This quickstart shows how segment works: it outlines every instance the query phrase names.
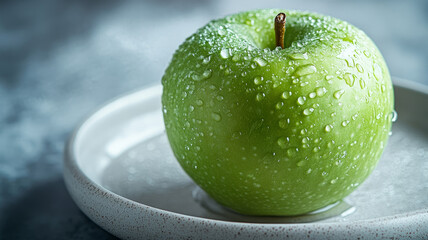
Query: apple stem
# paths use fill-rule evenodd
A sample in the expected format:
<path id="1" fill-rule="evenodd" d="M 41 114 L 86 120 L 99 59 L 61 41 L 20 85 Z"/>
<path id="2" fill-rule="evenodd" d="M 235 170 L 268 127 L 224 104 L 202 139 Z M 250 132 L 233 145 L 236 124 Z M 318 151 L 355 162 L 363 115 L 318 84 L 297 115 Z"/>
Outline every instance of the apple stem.
<path id="1" fill-rule="evenodd" d="M 279 13 L 275 18 L 275 28 L 276 46 L 281 48 L 284 49 L 284 42 L 285 28 L 286 18 L 286 14 L 282 13 Z"/>

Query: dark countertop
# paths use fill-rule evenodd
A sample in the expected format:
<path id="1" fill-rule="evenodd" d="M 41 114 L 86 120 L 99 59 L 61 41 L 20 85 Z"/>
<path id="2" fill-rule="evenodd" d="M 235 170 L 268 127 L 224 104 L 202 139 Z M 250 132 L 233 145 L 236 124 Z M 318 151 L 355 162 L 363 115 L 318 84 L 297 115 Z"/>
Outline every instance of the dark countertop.
<path id="1" fill-rule="evenodd" d="M 337 0 L 321 1 L 314 0 L 304 1 L 203 1 L 192 0 L 182 1 L 156 1 L 152 0 L 140 2 L 99 1 L 55 1 L 44 0 L 27 2 L 5 1 L 0 2 L 0 239 L 104 239 L 115 238 L 89 220 L 76 206 L 66 191 L 62 177 L 62 159 L 65 142 L 75 126 L 94 110 L 108 100 L 132 90 L 159 83 L 173 52 L 184 39 L 211 19 L 221 17 L 227 14 L 250 9 L 277 7 L 315 11 L 347 20 L 365 31 L 377 44 L 386 59 L 392 75 L 428 85 L 428 2 L 423 0 L 417 1 L 384 0 L 378 1 L 341 1 Z"/>

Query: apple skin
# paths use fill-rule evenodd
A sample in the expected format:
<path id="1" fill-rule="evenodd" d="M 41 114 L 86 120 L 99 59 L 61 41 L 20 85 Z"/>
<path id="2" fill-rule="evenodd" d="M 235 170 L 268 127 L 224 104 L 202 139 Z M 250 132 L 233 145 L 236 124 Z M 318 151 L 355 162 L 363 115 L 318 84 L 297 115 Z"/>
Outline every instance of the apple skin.
<path id="1" fill-rule="evenodd" d="M 225 206 L 241 214 L 279 216 L 304 214 L 321 208 L 342 199 L 358 187 L 369 175 L 375 167 L 384 149 L 390 132 L 393 107 L 393 88 L 386 64 L 378 49 L 365 33 L 348 23 L 331 17 L 305 12 L 272 9 L 239 13 L 209 23 L 187 39 L 176 51 L 162 79 L 163 87 L 162 103 L 166 131 L 173 151 L 178 161 L 191 178 L 215 200 Z M 278 12 L 286 12 L 287 18 L 284 49 L 276 48 L 273 21 Z"/>

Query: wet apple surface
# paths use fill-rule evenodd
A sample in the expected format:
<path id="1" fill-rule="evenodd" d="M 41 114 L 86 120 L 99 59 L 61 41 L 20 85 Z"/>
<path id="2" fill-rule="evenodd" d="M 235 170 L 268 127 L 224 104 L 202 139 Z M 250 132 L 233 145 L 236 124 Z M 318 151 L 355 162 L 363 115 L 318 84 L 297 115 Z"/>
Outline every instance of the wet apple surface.
<path id="1" fill-rule="evenodd" d="M 393 91 L 389 73 L 381 53 L 365 33 L 346 22 L 330 17 L 312 13 L 274 9 L 240 13 L 210 22 L 187 39 L 177 50 L 162 80 L 163 88 L 162 104 L 167 135 L 175 156 L 189 176 L 216 201 L 240 213 L 254 215 L 298 215 L 318 209 L 342 199 L 358 187 L 374 169 L 387 142 L 393 115 Z M 280 12 L 285 12 L 287 19 L 283 49 L 275 44 L 274 18 Z"/>

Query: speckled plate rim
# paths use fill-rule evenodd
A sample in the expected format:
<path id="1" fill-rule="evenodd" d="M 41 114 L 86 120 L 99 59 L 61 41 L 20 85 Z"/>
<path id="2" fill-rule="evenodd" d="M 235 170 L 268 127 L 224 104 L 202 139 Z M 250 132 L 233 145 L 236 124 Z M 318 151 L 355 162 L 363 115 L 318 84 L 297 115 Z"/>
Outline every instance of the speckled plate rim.
<path id="1" fill-rule="evenodd" d="M 78 126 L 67 142 L 64 155 L 64 169 L 63 173 L 66 187 L 78 207 L 93 221 L 107 231 L 118 237 L 126 239 L 134 239 L 152 237 L 159 239 L 172 238 L 177 239 L 184 238 L 223 239 L 267 238 L 271 239 L 298 238 L 329 239 L 338 237 L 345 238 L 367 237 L 372 238 L 406 237 L 423 237 L 428 231 L 428 208 L 415 211 L 386 217 L 355 221 L 328 223 L 275 224 L 267 223 L 245 223 L 216 220 L 186 215 L 159 209 L 130 200 L 114 193 L 101 186 L 88 177 L 78 165 L 75 152 L 76 138 L 82 129 L 105 113 L 114 111 L 130 99 L 141 102 L 142 98 L 135 95 L 146 95 L 146 99 L 161 91 L 161 85 L 154 85 L 119 97 L 101 107 Z M 394 85 L 428 95 L 428 87 L 419 83 L 397 78 L 393 78 Z"/>

